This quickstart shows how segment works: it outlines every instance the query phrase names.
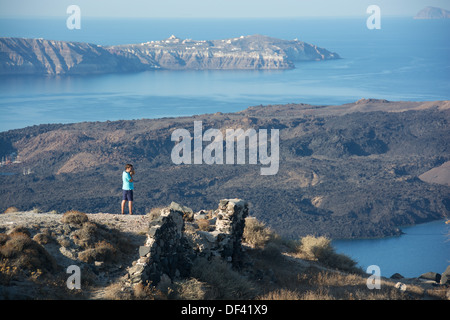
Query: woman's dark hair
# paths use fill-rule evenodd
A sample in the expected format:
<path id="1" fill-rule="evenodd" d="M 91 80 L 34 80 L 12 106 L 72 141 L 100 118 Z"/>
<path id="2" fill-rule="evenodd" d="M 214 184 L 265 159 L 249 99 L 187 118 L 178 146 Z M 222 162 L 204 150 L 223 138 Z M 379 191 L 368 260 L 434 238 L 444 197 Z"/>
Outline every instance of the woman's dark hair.
<path id="1" fill-rule="evenodd" d="M 134 165 L 128 164 L 126 164 L 125 169 L 126 170 L 130 168 L 131 169 L 130 172 L 131 175 L 134 175 L 135 173 L 133 166 Z"/>

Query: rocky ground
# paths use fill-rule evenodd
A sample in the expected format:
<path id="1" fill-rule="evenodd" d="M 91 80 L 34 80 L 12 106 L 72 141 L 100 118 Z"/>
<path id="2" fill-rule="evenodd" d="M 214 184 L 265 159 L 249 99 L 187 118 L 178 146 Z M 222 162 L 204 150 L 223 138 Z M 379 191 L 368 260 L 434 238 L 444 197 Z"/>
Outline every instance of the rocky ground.
<path id="1" fill-rule="evenodd" d="M 0 214 L 0 234 L 9 234 L 13 231 L 20 232 L 29 232 L 31 238 L 42 246 L 55 260 L 58 267 L 51 277 L 38 269 L 37 271 L 11 271 L 2 260 L 0 276 L 0 296 L 5 299 L 119 299 L 125 295 L 123 287 L 111 297 L 110 288 L 119 285 L 126 277 L 128 270 L 139 257 L 139 246 L 144 245 L 149 222 L 153 219 L 151 215 L 122 215 L 102 213 L 87 214 L 90 223 L 96 225 L 96 240 L 101 240 L 100 235 L 112 243 L 111 234 L 115 239 L 116 250 L 127 247 L 115 260 L 95 261 L 80 261 L 83 236 L 78 229 L 63 222 L 63 215 L 56 213 L 39 213 L 30 211 Z M 247 261 L 252 261 L 252 267 L 240 271 L 245 275 L 245 281 L 251 279 L 271 292 L 258 297 L 264 299 L 416 299 L 449 299 L 448 287 L 439 285 L 435 280 L 415 278 L 407 279 L 398 276 L 394 279 L 382 278 L 383 294 L 365 289 L 367 275 L 354 275 L 334 269 L 317 261 L 305 259 L 291 252 L 284 252 L 280 255 L 274 254 L 272 249 L 258 251 L 250 244 L 244 243 Z M 82 283 L 83 291 L 66 290 L 65 282 L 69 276 L 65 271 L 69 265 L 81 265 L 83 278 Z M 294 277 L 306 293 L 301 294 L 301 289 L 286 289 L 289 285 L 284 283 L 286 277 Z M 340 286 L 339 293 L 335 293 L 336 286 Z M 360 293 L 366 290 L 370 295 Z M 130 246 L 122 246 L 125 241 Z M 49 236 L 47 241 L 43 235 Z M 319 290 L 314 294 L 310 294 L 315 290 Z"/>
<path id="2" fill-rule="evenodd" d="M 81 265 L 87 268 L 87 275 L 89 280 L 88 291 L 84 290 L 83 298 L 97 299 L 103 296 L 105 287 L 125 273 L 128 266 L 137 256 L 138 248 L 145 240 L 145 233 L 148 226 L 149 216 L 141 215 L 116 215 L 103 213 L 87 214 L 89 221 L 100 226 L 104 226 L 108 233 L 112 230 L 119 231 L 115 235 L 130 245 L 131 249 L 125 255 L 119 255 L 118 259 L 107 263 L 103 261 L 93 261 L 89 264 L 79 260 L 79 254 L 82 250 L 82 245 L 78 246 L 73 243 L 73 238 L 78 237 L 76 228 L 66 226 L 62 221 L 63 214 L 53 213 L 41 213 L 30 211 L 0 214 L 0 231 L 7 233 L 13 230 L 28 230 L 32 239 L 41 244 L 54 259 L 59 268 L 59 272 L 63 273 L 69 265 Z M 12 291 L 12 298 L 38 298 L 29 289 L 29 283 L 19 276 L 17 280 L 11 282 L 16 285 L 17 289 Z M 48 235 L 50 240 L 42 240 L 42 235 Z M 65 278 L 69 277 L 68 273 Z"/>

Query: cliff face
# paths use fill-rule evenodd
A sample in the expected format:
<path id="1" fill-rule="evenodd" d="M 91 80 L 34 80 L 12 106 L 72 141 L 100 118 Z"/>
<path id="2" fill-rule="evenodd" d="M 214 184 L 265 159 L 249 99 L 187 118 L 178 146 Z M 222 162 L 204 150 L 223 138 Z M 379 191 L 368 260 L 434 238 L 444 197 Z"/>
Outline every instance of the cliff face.
<path id="1" fill-rule="evenodd" d="M 46 74 L 54 75 L 61 74 L 91 74 L 138 70 L 142 69 L 139 63 L 136 63 L 131 56 L 126 59 L 116 56 L 100 46 L 94 44 L 34 39 L 12 38 L 0 38 L 0 74 L 35 74 L 39 75 Z"/>
<path id="2" fill-rule="evenodd" d="M 293 69 L 295 60 L 322 60 L 340 58 L 337 54 L 300 41 L 287 41 L 258 35 L 231 39 L 208 41 L 182 40 L 173 36 L 163 41 L 154 41 L 146 43 L 104 47 L 94 44 L 36 39 L 10 38 L 0 38 L 0 74 L 46 74 L 50 75 L 69 74 L 90 74 L 124 72 L 135 72 L 156 69 Z"/>
<path id="3" fill-rule="evenodd" d="M 188 39 L 183 40 L 174 36 L 162 41 L 154 41 L 140 44 L 116 46 L 107 48 L 113 53 L 124 56 L 137 56 L 143 64 L 155 64 L 162 68 L 169 69 L 289 69 L 294 68 L 294 61 L 337 59 L 339 55 L 322 48 L 297 40 L 287 41 L 260 35 L 253 35 L 222 40 L 204 41 L 199 41 Z"/>

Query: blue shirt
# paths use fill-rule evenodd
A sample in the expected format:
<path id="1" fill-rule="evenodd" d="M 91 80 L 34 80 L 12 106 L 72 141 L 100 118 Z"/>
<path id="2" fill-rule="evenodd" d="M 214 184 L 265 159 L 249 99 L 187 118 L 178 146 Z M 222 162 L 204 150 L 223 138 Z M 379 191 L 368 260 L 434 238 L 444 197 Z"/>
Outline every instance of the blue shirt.
<path id="1" fill-rule="evenodd" d="M 123 180 L 123 184 L 122 189 L 125 190 L 132 190 L 134 189 L 134 185 L 132 181 L 131 183 L 130 181 L 132 178 L 129 172 L 123 171 L 122 180 Z"/>

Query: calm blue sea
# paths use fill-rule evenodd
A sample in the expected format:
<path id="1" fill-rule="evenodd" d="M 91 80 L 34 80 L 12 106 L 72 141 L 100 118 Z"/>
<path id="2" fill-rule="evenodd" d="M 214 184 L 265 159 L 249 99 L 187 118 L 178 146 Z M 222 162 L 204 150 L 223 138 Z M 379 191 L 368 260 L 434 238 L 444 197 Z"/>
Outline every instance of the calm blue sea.
<path id="1" fill-rule="evenodd" d="M 235 112 L 254 105 L 294 103 L 337 104 L 352 102 L 362 98 L 378 98 L 392 100 L 450 100 L 450 20 L 414 20 L 410 18 L 382 17 L 381 30 L 367 30 L 366 17 L 345 19 L 155 19 L 82 19 L 81 30 L 67 30 L 65 19 L 0 19 L 0 36 L 7 36 L 88 42 L 105 45 L 137 43 L 168 38 L 173 34 L 181 38 L 204 39 L 222 39 L 244 35 L 261 34 L 286 39 L 299 39 L 338 53 L 343 58 L 335 61 L 310 62 L 298 63 L 295 70 L 275 71 L 156 71 L 131 74 L 117 74 L 76 77 L 0 77 L 0 131 L 47 123 L 62 123 L 167 117 L 220 112 Z M 449 243 L 441 223 L 414 227 L 404 230 L 407 234 L 397 238 L 336 242 L 337 250 L 353 257 L 364 267 L 373 264 L 379 265 L 383 276 L 389 276 L 396 272 L 411 277 L 429 271 L 442 272 L 450 259 Z"/>
<path id="2" fill-rule="evenodd" d="M 376 239 L 346 240 L 336 240 L 332 242 L 337 252 L 346 254 L 354 259 L 365 271 L 369 265 L 375 265 L 380 266 L 381 276 L 386 277 L 390 277 L 395 273 L 399 273 L 405 277 L 417 277 L 426 272 L 432 272 L 443 273 L 448 265 L 450 265 L 450 225 L 441 220 L 403 228 L 401 229 L 405 234 L 395 237 Z"/>
<path id="3" fill-rule="evenodd" d="M 31 37 L 61 40 L 90 42 L 105 45 L 137 43 L 168 38 L 173 34 L 181 38 L 204 39 L 221 39 L 257 33 L 285 39 L 299 39 L 341 54 L 342 60 L 298 63 L 295 70 L 277 71 L 193 71 L 181 72 L 155 71 L 132 74 L 119 74 L 77 77 L 0 77 L 0 131 L 45 123 L 65 123 L 87 121 L 151 118 L 220 112 L 235 112 L 253 105 L 286 103 L 339 104 L 356 101 L 361 98 L 381 98 L 391 100 L 442 100 L 450 98 L 450 20 L 414 20 L 410 18 L 382 18 L 381 30 L 369 30 L 366 26 L 366 17 L 345 19 L 174 19 L 82 19 L 81 30 L 70 30 L 66 28 L 65 19 L 0 19 L 0 36 Z"/>

